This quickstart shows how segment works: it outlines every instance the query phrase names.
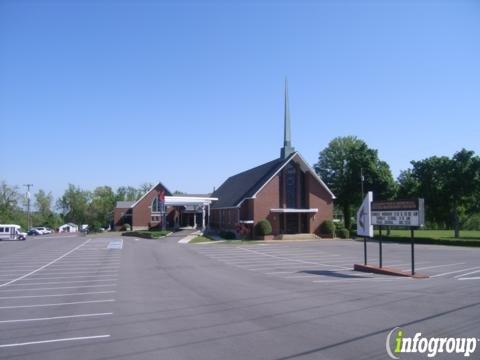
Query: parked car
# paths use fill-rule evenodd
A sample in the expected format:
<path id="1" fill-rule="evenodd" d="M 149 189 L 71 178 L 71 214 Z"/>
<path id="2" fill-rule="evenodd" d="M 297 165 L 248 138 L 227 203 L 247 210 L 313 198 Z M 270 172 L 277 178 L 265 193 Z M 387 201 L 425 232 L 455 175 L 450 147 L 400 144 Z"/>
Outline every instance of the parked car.
<path id="1" fill-rule="evenodd" d="M 19 225 L 9 224 L 0 224 L 0 240 L 25 240 L 27 235 L 26 233 L 22 232 L 21 233 L 21 229 Z"/>
<path id="2" fill-rule="evenodd" d="M 31 236 L 35 236 L 42 235 L 44 234 L 39 230 L 36 228 L 32 228 L 28 231 L 27 235 Z"/>
<path id="3" fill-rule="evenodd" d="M 43 227 L 35 227 L 32 229 L 35 229 L 39 231 L 42 235 L 46 234 L 50 234 L 51 232 L 52 231 L 47 229 L 49 228 Z"/>

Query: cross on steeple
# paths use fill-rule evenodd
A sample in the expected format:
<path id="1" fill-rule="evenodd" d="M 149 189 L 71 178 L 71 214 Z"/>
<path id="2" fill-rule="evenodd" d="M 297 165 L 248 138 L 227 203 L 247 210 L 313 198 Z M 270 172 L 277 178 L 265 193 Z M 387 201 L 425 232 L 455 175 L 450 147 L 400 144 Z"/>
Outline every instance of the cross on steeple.
<path id="1" fill-rule="evenodd" d="M 283 146 L 281 149 L 281 158 L 285 159 L 286 158 L 296 150 L 291 146 L 291 139 L 290 116 L 289 106 L 288 91 L 288 83 L 286 78 L 285 80 L 285 87 L 284 120 L 284 141 Z"/>

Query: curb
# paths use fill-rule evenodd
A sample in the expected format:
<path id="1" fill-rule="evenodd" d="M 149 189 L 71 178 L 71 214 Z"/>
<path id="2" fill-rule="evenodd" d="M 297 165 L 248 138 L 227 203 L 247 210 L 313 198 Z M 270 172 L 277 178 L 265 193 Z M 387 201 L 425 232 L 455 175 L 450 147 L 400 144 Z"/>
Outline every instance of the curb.
<path id="1" fill-rule="evenodd" d="M 422 279 L 429 278 L 429 275 L 417 273 L 412 276 L 411 273 L 391 268 L 385 267 L 381 268 L 377 266 L 357 264 L 354 264 L 354 271 L 367 272 L 385 275 L 405 277 L 409 277 L 418 279 Z"/>

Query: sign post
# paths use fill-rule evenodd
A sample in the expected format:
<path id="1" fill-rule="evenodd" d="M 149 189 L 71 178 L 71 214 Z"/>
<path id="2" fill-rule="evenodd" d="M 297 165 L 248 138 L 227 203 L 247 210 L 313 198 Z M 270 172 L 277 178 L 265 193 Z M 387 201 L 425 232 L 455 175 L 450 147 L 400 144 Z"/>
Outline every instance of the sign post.
<path id="1" fill-rule="evenodd" d="M 373 237 L 373 226 L 371 220 L 371 206 L 373 199 L 373 192 L 368 192 L 363 201 L 362 204 L 357 213 L 357 236 L 363 236 L 364 240 L 364 265 L 367 265 L 367 237 Z"/>

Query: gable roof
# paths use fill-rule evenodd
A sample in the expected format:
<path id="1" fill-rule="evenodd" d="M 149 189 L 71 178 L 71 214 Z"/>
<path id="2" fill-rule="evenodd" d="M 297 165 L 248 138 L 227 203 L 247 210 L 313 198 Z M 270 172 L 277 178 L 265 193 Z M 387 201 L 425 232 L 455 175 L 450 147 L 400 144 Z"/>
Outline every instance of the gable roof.
<path id="1" fill-rule="evenodd" d="M 233 176 L 228 179 L 211 195 L 220 199 L 212 205 L 212 209 L 217 208 L 237 207 L 247 198 L 254 198 L 272 178 L 278 174 L 292 159 L 298 156 L 298 160 L 302 165 L 302 170 L 310 172 L 314 178 L 320 183 L 331 196 L 334 200 L 334 195 L 313 169 L 303 158 L 298 152 L 294 152 L 285 159 L 279 158 Z"/>
<path id="2" fill-rule="evenodd" d="M 171 196 L 171 192 L 160 182 L 159 181 L 156 185 L 152 186 L 153 187 L 149 190 L 140 198 L 129 207 L 133 208 L 142 200 L 151 192 L 156 188 L 159 186 L 161 186 L 164 190 L 165 188 L 165 195 L 167 195 Z"/>
<path id="3" fill-rule="evenodd" d="M 212 205 L 212 208 L 233 207 L 238 206 L 240 202 L 246 198 L 252 197 L 268 180 L 292 158 L 294 153 L 285 159 L 279 158 L 263 164 L 230 177 L 211 195 L 220 199 Z"/>

